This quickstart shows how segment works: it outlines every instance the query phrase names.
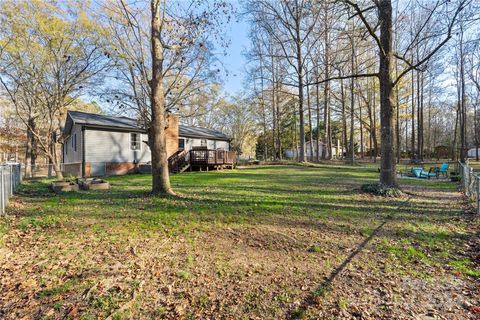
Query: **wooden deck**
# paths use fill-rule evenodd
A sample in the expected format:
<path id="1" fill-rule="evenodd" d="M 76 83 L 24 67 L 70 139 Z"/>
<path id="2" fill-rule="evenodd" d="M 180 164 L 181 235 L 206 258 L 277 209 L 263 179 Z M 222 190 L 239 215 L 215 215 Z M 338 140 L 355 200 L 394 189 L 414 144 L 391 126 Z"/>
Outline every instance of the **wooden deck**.
<path id="1" fill-rule="evenodd" d="M 188 169 L 193 170 L 205 170 L 216 169 L 216 170 L 228 168 L 233 169 L 236 164 L 236 153 L 232 151 L 218 150 L 213 150 L 198 148 L 187 151 L 185 150 L 179 150 L 169 158 L 169 168 L 170 172 L 179 173 Z"/>

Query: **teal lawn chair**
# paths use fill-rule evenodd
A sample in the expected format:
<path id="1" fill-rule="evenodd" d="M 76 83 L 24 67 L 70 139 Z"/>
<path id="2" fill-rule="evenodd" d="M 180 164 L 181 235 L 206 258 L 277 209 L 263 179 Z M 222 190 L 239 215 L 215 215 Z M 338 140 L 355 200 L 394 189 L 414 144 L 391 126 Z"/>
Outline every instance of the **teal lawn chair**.
<path id="1" fill-rule="evenodd" d="M 423 169 L 424 168 L 414 167 L 411 169 L 411 173 L 414 174 L 412 175 L 418 178 L 421 178 L 421 172 Z"/>
<path id="2" fill-rule="evenodd" d="M 439 168 L 438 173 L 446 177 L 447 177 L 448 173 L 449 165 L 448 163 L 444 163 L 440 166 L 440 170 Z"/>
<path id="3" fill-rule="evenodd" d="M 428 172 L 426 171 L 422 168 L 414 168 L 416 167 L 412 168 L 412 172 L 415 176 L 417 178 L 425 179 L 429 179 L 432 177 L 437 177 L 438 175 L 438 173 L 434 172 L 431 168 Z"/>

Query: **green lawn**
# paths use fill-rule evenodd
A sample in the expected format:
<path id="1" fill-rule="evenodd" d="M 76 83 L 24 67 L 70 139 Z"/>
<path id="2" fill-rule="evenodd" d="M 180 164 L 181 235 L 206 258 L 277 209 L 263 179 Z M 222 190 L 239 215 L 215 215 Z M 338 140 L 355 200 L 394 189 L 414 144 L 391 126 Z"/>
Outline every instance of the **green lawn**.
<path id="1" fill-rule="evenodd" d="M 189 173 L 172 176 L 172 184 L 178 198 L 153 198 L 148 195 L 151 177 L 147 175 L 108 177 L 112 190 L 70 193 L 55 196 L 48 189 L 48 180 L 26 181 L 9 209 L 10 218 L 0 223 L 1 245 L 0 251 L 1 277 L 8 276 L 2 283 L 0 314 L 57 319 L 68 317 L 88 319 L 107 318 L 205 318 L 213 315 L 219 318 L 280 318 L 324 317 L 342 318 L 358 314 L 375 318 L 398 317 L 406 308 L 419 315 L 429 308 L 445 314 L 450 306 L 459 304 L 466 316 L 470 313 L 458 301 L 467 299 L 462 293 L 477 281 L 480 273 L 468 249 L 478 227 L 478 219 L 474 218 L 451 182 L 401 179 L 407 197 L 398 199 L 377 197 L 359 192 L 360 184 L 376 182 L 376 167 L 318 165 L 313 167 L 297 166 L 276 166 L 252 167 L 228 171 Z M 451 286 L 450 293 L 444 295 L 445 286 Z M 378 287 L 386 292 L 379 295 Z M 420 296 L 424 304 L 417 303 Z"/>

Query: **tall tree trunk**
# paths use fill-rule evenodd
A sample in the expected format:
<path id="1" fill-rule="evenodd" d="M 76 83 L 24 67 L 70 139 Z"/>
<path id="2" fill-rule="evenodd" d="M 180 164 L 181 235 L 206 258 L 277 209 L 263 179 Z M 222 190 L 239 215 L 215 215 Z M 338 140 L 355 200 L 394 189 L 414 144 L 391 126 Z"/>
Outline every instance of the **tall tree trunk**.
<path id="1" fill-rule="evenodd" d="M 53 165 L 53 170 L 54 170 L 56 175 L 56 179 L 61 180 L 63 179 L 63 175 L 61 169 L 61 167 L 59 161 L 55 159 L 56 157 L 54 154 L 53 157 L 48 157 L 49 159 L 49 165 L 50 163 L 52 167 Z"/>
<path id="2" fill-rule="evenodd" d="M 463 29 L 461 26 L 460 31 L 460 102 L 459 100 L 460 106 L 460 142 L 461 146 L 460 153 L 460 159 L 463 164 L 466 160 L 466 151 L 467 146 L 466 139 L 466 114 L 465 81 L 464 59 L 463 40 Z"/>
<path id="3" fill-rule="evenodd" d="M 349 151 L 349 160 L 351 164 L 354 164 L 355 158 L 354 137 L 354 97 L 354 80 L 352 77 L 350 87 L 350 130 Z"/>
<path id="4" fill-rule="evenodd" d="M 398 84 L 395 88 L 396 110 L 395 129 L 396 139 L 396 159 L 397 163 L 400 163 L 401 155 L 401 140 L 400 133 L 401 129 L 400 120 L 400 110 L 399 106 L 400 102 L 399 93 L 399 88 Z M 395 32 L 395 51 L 398 51 L 398 32 Z M 398 76 L 398 61 L 399 60 L 395 59 L 395 76 Z M 395 16 L 398 16 L 398 0 L 396 3 L 395 14 Z"/>
<path id="5" fill-rule="evenodd" d="M 303 64 L 302 47 L 300 31 L 300 18 L 297 16 L 295 29 L 296 35 L 296 49 L 297 67 L 298 87 L 299 109 L 299 133 L 300 147 L 299 162 L 306 162 L 305 143 L 305 133 L 304 110 L 304 83 Z"/>
<path id="6" fill-rule="evenodd" d="M 48 177 L 50 177 L 52 176 L 53 162 L 51 158 L 49 158 L 48 161 Z M 52 141 L 49 145 L 49 153 L 53 155 L 54 155 L 54 151 L 53 146 L 54 142 Z"/>
<path id="7" fill-rule="evenodd" d="M 343 79 L 341 79 L 340 82 L 341 105 L 341 109 L 342 111 L 341 115 L 342 121 L 342 145 L 348 155 L 349 153 L 347 143 L 347 127 L 346 112 L 346 108 L 345 95 Z M 339 72 L 339 76 L 341 77 L 342 76 L 341 72 Z M 343 153 L 342 156 L 343 158 Z"/>
<path id="8" fill-rule="evenodd" d="M 458 128 L 460 112 L 460 100 L 458 100 L 457 103 L 456 113 L 455 118 L 455 123 L 453 139 L 452 144 L 452 148 L 451 152 L 452 160 L 456 160 L 457 158 L 457 146 Z M 461 99 L 460 98 L 460 91 L 457 87 L 458 95 L 458 99 Z"/>
<path id="9" fill-rule="evenodd" d="M 409 144 L 408 135 L 408 131 L 409 125 L 408 127 L 409 122 L 407 118 L 406 118 L 404 122 L 405 124 L 405 150 L 407 153 L 407 157 L 408 155 Z M 407 108 L 405 111 L 405 114 L 409 113 L 408 112 Z"/>
<path id="10" fill-rule="evenodd" d="M 320 158 L 320 140 L 321 136 L 320 127 L 320 104 L 319 89 L 319 85 L 317 82 L 316 87 L 316 126 L 317 130 L 316 143 L 316 151 L 315 158 L 316 162 L 319 162 Z M 315 78 L 318 83 L 319 78 L 318 75 L 318 66 L 315 66 Z"/>
<path id="11" fill-rule="evenodd" d="M 427 119 L 428 123 L 427 130 L 428 128 L 427 139 L 427 147 L 429 152 L 429 156 L 433 156 L 434 149 L 436 144 L 432 144 L 432 136 L 431 132 L 432 124 L 432 117 L 431 113 L 432 101 L 432 86 L 433 88 L 432 81 L 432 75 L 430 75 L 429 80 L 429 86 L 428 107 L 428 114 Z"/>
<path id="12" fill-rule="evenodd" d="M 376 101 L 375 91 L 376 93 L 375 86 L 375 80 L 373 80 L 373 86 L 369 92 L 369 99 L 368 112 L 370 131 L 369 129 L 370 151 L 370 156 L 376 163 L 376 157 L 378 153 L 378 149 L 376 133 L 376 106 L 375 99 Z"/>
<path id="13" fill-rule="evenodd" d="M 360 140 L 360 156 L 362 160 L 364 157 L 364 149 L 363 142 L 364 144 L 363 137 L 363 129 L 362 110 L 362 106 L 359 99 L 358 105 L 359 111 L 359 122 Z"/>
<path id="14" fill-rule="evenodd" d="M 398 85 L 395 87 L 396 91 L 395 97 L 396 99 L 396 124 L 395 128 L 396 140 L 396 159 L 397 163 L 399 163 L 401 158 L 401 140 L 400 133 L 401 129 L 400 127 L 399 98 L 399 94 Z"/>
<path id="15" fill-rule="evenodd" d="M 297 133 L 297 111 L 295 107 L 296 104 L 294 102 L 293 107 L 293 137 L 295 152 L 295 158 L 298 162 L 300 160 L 298 152 L 298 148 Z"/>
<path id="16" fill-rule="evenodd" d="M 418 142 L 418 147 L 419 157 L 421 161 L 423 161 L 424 155 L 424 74 L 422 73 L 420 78 L 421 82 L 421 88 L 420 93 L 421 101 L 419 111 L 418 121 L 419 123 L 418 136 L 419 144 Z"/>
<path id="17" fill-rule="evenodd" d="M 25 163 L 25 177 L 32 177 L 32 161 L 34 162 L 35 160 L 33 148 L 33 143 L 34 137 L 30 128 L 30 127 L 34 125 L 33 123 L 33 119 L 29 118 L 28 120 L 29 126 L 27 126 L 27 137 L 26 142 Z"/>
<path id="18" fill-rule="evenodd" d="M 152 63 L 151 96 L 151 112 L 152 116 L 149 134 L 152 160 L 152 194 L 157 195 L 166 194 L 175 195 L 170 184 L 166 143 L 166 134 L 165 130 L 168 124 L 165 112 L 164 90 L 163 83 L 163 69 L 164 49 L 160 39 L 162 25 L 160 13 L 160 0 L 151 0 L 151 12 L 152 16 L 151 27 Z"/>
<path id="19" fill-rule="evenodd" d="M 275 74 L 276 76 L 275 68 L 275 64 L 273 56 L 272 56 L 271 60 L 272 74 L 272 90 L 271 94 L 272 112 L 272 138 L 273 154 L 272 156 L 273 160 L 277 160 L 277 154 L 276 135 L 276 108 L 275 101 L 276 103 L 275 82 Z"/>
<path id="20" fill-rule="evenodd" d="M 411 159 L 412 161 L 416 160 L 415 139 L 415 89 L 415 85 L 414 78 L 415 72 L 416 71 L 412 70 L 411 85 L 411 116 L 412 120 L 411 131 Z M 418 98 L 418 93 L 417 95 L 417 100 Z"/>
<path id="21" fill-rule="evenodd" d="M 313 146 L 313 129 L 311 109 L 310 92 L 309 85 L 306 86 L 307 94 L 307 99 L 308 115 L 309 127 L 310 131 L 309 133 L 310 139 L 309 143 L 310 151 L 310 160 L 313 160 L 314 151 Z M 307 157 L 308 159 L 308 155 L 307 153 Z"/>
<path id="22" fill-rule="evenodd" d="M 372 134 L 371 127 L 372 129 L 371 125 L 372 127 L 371 117 L 370 120 L 370 126 L 369 143 L 370 159 L 371 160 L 373 160 L 373 147 Z"/>
<path id="23" fill-rule="evenodd" d="M 393 91 L 393 83 L 391 75 L 392 62 L 393 58 L 392 47 L 392 7 L 391 0 L 379 0 L 379 7 L 380 31 L 380 43 L 383 50 L 379 51 L 380 58 L 379 75 L 380 84 L 381 132 L 381 157 L 380 180 L 380 184 L 386 187 L 397 187 L 394 135 L 393 128 L 394 128 Z"/>
<path id="24" fill-rule="evenodd" d="M 36 175 L 36 162 L 38 154 L 38 144 L 37 139 L 34 134 L 33 132 L 35 132 L 36 128 L 36 124 L 33 118 L 32 118 L 28 120 L 31 121 L 29 125 L 31 129 L 30 131 L 31 137 L 31 144 L 30 163 L 31 177 L 35 177 Z"/>
<path id="25" fill-rule="evenodd" d="M 354 87 L 354 78 L 351 78 L 350 85 L 350 138 L 349 145 L 350 143 L 349 150 L 350 154 L 349 155 L 349 160 L 351 164 L 354 164 L 355 159 L 354 136 L 354 106 L 355 102 Z M 355 44 L 353 40 L 353 38 L 351 38 L 351 50 L 352 48 L 351 57 L 351 65 L 352 75 L 355 71 Z"/>
<path id="26" fill-rule="evenodd" d="M 367 112 L 369 123 L 369 129 L 368 148 L 370 156 L 370 159 L 373 160 L 373 142 L 372 138 L 373 132 L 373 125 L 372 108 L 371 103 L 372 105 L 372 92 L 375 88 L 370 88 L 369 83 L 369 79 L 367 79 L 367 104 L 366 102 L 367 108 Z"/>
<path id="27" fill-rule="evenodd" d="M 330 110 L 330 101 L 329 97 L 330 85 L 329 81 L 324 82 L 324 136 L 323 143 L 324 147 L 322 151 L 322 159 L 331 159 L 332 157 L 331 152 L 332 148 L 331 135 Z M 325 11 L 324 32 L 324 36 L 325 56 L 324 54 L 325 66 L 324 64 L 325 79 L 328 79 L 330 76 L 330 64 L 329 57 L 330 51 L 328 26 L 327 22 L 328 18 L 328 7 L 326 2 L 324 6 Z"/>
<path id="28" fill-rule="evenodd" d="M 417 148 L 418 160 L 421 161 L 423 160 L 423 98 L 424 100 L 423 93 L 423 74 L 418 70 L 416 74 L 417 90 Z M 418 59 L 418 47 L 417 45 L 417 61 Z"/>
<path id="29" fill-rule="evenodd" d="M 279 95 L 280 89 L 280 81 L 276 81 L 276 87 L 277 85 L 276 92 L 276 105 L 277 125 L 277 136 L 278 156 L 281 161 L 282 159 L 282 148 L 281 135 L 282 131 L 281 128 L 281 124 L 282 118 L 281 120 L 280 105 L 280 99 Z M 277 69 L 277 78 L 279 73 Z"/>
<path id="30" fill-rule="evenodd" d="M 477 111 L 478 97 L 477 95 L 477 100 L 475 104 L 474 105 L 474 136 L 476 151 L 475 150 L 476 156 L 476 161 L 479 161 L 479 146 L 478 127 L 478 118 Z"/>
<path id="31" fill-rule="evenodd" d="M 372 107 L 373 111 L 373 131 L 372 129 L 373 137 L 372 135 L 374 146 L 374 161 L 376 164 L 377 157 L 379 153 L 378 146 L 378 140 L 376 128 L 377 128 L 377 124 L 376 97 L 376 81 L 374 77 L 373 80 L 373 88 L 374 86 L 373 95 Z"/>
<path id="32" fill-rule="evenodd" d="M 260 67 L 261 88 L 261 104 L 263 123 L 263 140 L 264 144 L 263 153 L 263 160 L 264 162 L 267 158 L 268 153 L 267 144 L 268 144 L 267 139 L 267 123 L 266 119 L 265 100 L 264 87 L 263 68 L 263 64 L 261 64 Z M 261 62 L 263 61 L 262 59 Z"/>

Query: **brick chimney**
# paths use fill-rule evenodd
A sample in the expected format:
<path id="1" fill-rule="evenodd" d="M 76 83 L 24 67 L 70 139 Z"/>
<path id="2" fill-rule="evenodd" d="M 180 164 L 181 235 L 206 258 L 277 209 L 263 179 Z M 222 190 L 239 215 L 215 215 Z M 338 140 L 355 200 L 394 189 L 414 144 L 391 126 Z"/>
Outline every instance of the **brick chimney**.
<path id="1" fill-rule="evenodd" d="M 173 154 L 178 150 L 178 141 L 179 137 L 178 122 L 178 116 L 173 114 L 168 114 L 167 119 L 168 127 L 167 125 L 166 132 L 167 157 L 168 156 L 169 157 Z"/>

